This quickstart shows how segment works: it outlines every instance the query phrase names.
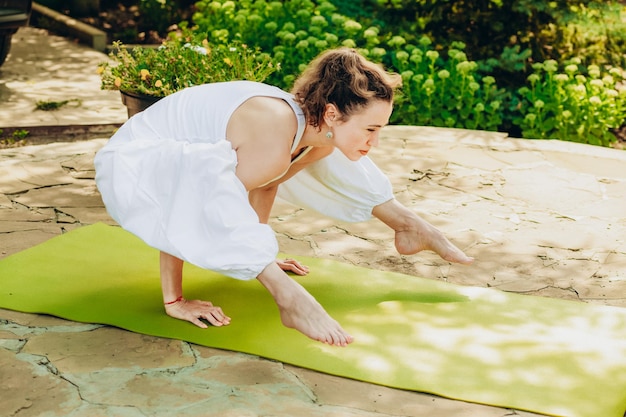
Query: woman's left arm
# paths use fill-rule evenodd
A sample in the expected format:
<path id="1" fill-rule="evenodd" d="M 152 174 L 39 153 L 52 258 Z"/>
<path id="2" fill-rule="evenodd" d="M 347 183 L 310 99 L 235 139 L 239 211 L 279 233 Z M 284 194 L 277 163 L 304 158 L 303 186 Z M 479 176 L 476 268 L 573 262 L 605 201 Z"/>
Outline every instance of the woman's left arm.
<path id="1" fill-rule="evenodd" d="M 249 200 L 251 205 L 254 209 L 259 217 L 259 221 L 266 224 L 268 223 L 271 210 L 278 188 L 278 184 L 276 184 L 249 191 Z M 298 275 L 307 275 L 310 269 L 305 265 L 294 259 L 277 259 L 276 262 L 282 270 L 292 272 Z"/>
<path id="2" fill-rule="evenodd" d="M 277 194 L 279 185 L 283 183 L 311 164 L 329 155 L 333 149 L 332 147 L 324 148 L 313 148 L 299 161 L 289 166 L 288 170 L 279 178 L 264 186 L 249 191 L 249 201 L 251 205 L 257 213 L 261 223 L 268 223 L 272 207 Z"/>

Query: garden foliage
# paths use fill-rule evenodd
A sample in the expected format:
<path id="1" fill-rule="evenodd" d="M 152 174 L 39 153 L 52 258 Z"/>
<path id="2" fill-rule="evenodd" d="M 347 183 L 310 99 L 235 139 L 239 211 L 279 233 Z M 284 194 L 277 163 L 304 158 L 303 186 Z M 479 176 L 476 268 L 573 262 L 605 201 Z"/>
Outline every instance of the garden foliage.
<path id="1" fill-rule="evenodd" d="M 580 60 L 573 59 L 560 68 L 556 61 L 550 60 L 532 65 L 535 72 L 528 77 L 528 85 L 519 89 L 520 109 L 513 122 L 521 127 L 523 137 L 532 138 L 552 138 L 607 146 L 616 139 L 608 129 L 618 128 L 623 124 L 626 113 L 626 90 L 617 90 L 618 83 L 622 81 L 622 71 L 615 68 L 606 73 L 601 72 L 597 65 L 588 65 L 586 75 L 579 71 Z"/>
<path id="2" fill-rule="evenodd" d="M 100 69 L 103 88 L 163 97 L 188 86 L 233 79 L 264 81 L 288 90 L 307 63 L 324 50 L 340 46 L 355 48 L 366 57 L 401 75 L 403 82 L 392 118 L 392 123 L 504 131 L 527 138 L 552 138 L 608 146 L 616 139 L 611 130 L 623 127 L 626 113 L 626 89 L 624 85 L 624 34 L 616 34 L 615 28 L 624 28 L 624 6 L 590 0 L 521 0 L 514 2 L 498 0 L 463 0 L 441 1 L 411 0 L 366 0 L 356 3 L 345 0 L 326 1 L 296 0 L 199 0 L 190 31 L 184 23 L 158 48 L 126 49 L 120 42 Z M 578 29 L 597 21 L 598 13 L 608 10 L 613 13 L 611 27 Z M 174 0 L 141 0 L 143 6 L 153 5 L 156 12 L 173 4 Z M 605 54 L 590 46 L 596 42 L 606 46 Z M 561 59 L 538 59 L 550 54 Z"/>
<path id="3" fill-rule="evenodd" d="M 280 62 L 282 70 L 271 75 L 268 81 L 283 88 L 290 88 L 296 76 L 310 60 L 326 49 L 339 46 L 348 46 L 356 49 L 373 61 L 383 63 L 387 68 L 401 73 L 404 79 L 405 88 L 399 99 L 391 122 L 409 124 L 421 124 L 489 130 L 497 130 L 501 122 L 502 111 L 496 97 L 499 93 L 493 77 L 482 79 L 477 75 L 477 64 L 466 59 L 462 43 L 457 43 L 450 53 L 454 53 L 454 58 L 443 61 L 437 52 L 429 49 L 430 41 L 426 38 L 420 39 L 417 45 L 408 44 L 402 36 L 381 33 L 381 29 L 376 26 L 364 26 L 355 20 L 338 13 L 336 6 L 329 2 L 314 3 L 308 0 L 275 1 L 253 0 L 237 1 L 201 1 L 196 3 L 198 11 L 194 17 L 194 22 L 198 25 L 197 30 L 213 42 L 226 43 L 235 40 L 258 47 L 271 54 L 273 62 Z"/>
<path id="4" fill-rule="evenodd" d="M 418 46 L 409 45 L 391 53 L 393 67 L 399 71 L 403 80 L 403 91 L 398 100 L 398 110 L 394 116 L 399 122 L 406 124 L 441 126 L 472 129 L 497 130 L 502 123 L 501 97 L 504 93 L 496 88 L 494 77 L 488 76 L 481 79 L 476 75 L 477 63 L 468 60 L 464 51 L 465 45 L 460 42 L 453 43 L 447 53 L 448 59 L 442 60 L 438 51 L 429 48 L 431 41 L 425 36 L 420 39 Z"/>
<path id="5" fill-rule="evenodd" d="M 163 97 L 190 86 L 222 81 L 237 80 L 265 81 L 268 76 L 279 68 L 278 64 L 274 65 L 268 54 L 261 52 L 256 48 L 233 41 L 227 44 L 212 44 L 183 27 L 182 33 L 172 32 L 164 43 L 156 48 L 135 47 L 130 49 L 118 41 L 113 44 L 114 49 L 109 55 L 110 60 L 101 64 L 98 70 L 101 76 L 101 88 L 108 90 L 119 90 L 130 93 L 159 97 Z"/>
<path id="6" fill-rule="evenodd" d="M 513 2 L 500 0 L 463 0 L 441 1 L 411 0 L 365 0 L 357 3 L 344 0 L 327 1 L 295 0 L 202 0 L 197 2 L 193 21 L 199 34 L 215 44 L 227 44 L 234 41 L 257 48 L 270 55 L 273 62 L 280 62 L 281 70 L 270 75 L 266 81 L 289 90 L 297 75 L 310 60 L 326 49 L 341 46 L 356 48 L 363 55 L 402 75 L 404 84 L 392 117 L 392 123 L 440 126 L 503 131 L 529 138 L 554 138 L 608 146 L 615 138 L 609 130 L 623 125 L 626 113 L 626 91 L 621 87 L 626 39 L 623 6 L 595 0 L 521 0 Z M 613 22 L 601 21 L 600 16 L 609 16 Z"/>

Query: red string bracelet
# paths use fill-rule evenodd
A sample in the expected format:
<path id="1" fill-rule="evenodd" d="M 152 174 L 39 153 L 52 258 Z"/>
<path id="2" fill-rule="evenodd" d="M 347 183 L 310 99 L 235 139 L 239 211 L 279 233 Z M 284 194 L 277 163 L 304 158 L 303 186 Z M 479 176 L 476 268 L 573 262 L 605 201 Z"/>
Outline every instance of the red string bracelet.
<path id="1" fill-rule="evenodd" d="M 164 305 L 171 305 L 183 300 L 183 296 L 182 295 L 178 297 L 174 300 L 169 302 L 165 302 Z"/>

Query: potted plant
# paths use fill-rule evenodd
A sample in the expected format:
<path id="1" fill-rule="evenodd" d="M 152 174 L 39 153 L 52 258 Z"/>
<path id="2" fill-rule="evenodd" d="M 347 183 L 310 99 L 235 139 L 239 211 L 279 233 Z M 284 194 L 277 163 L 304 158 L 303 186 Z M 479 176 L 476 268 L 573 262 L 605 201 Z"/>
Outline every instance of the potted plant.
<path id="1" fill-rule="evenodd" d="M 105 90 L 119 90 L 122 95 L 122 101 L 127 107 L 129 117 L 138 112 L 143 110 L 161 98 L 187 87 L 208 83 L 236 80 L 262 81 L 279 68 L 279 64 L 273 64 L 268 54 L 262 53 L 257 49 L 248 48 L 245 44 L 236 43 L 213 45 L 205 38 L 201 39 L 188 29 L 181 32 L 172 32 L 164 42 L 157 47 L 137 47 L 129 48 L 118 41 L 113 44 L 113 48 L 109 55 L 110 60 L 101 64 L 98 69 L 101 79 L 101 88 Z"/>

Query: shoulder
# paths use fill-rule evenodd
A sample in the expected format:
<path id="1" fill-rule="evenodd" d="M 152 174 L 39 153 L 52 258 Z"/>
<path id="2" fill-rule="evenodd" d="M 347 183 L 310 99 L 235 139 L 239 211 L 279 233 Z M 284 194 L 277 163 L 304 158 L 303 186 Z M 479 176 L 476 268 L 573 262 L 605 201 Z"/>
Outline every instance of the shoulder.
<path id="1" fill-rule="evenodd" d="M 289 150 L 298 128 L 298 122 L 295 113 L 289 104 L 280 98 L 264 96 L 255 96 L 242 103 L 233 113 L 229 121 L 227 129 L 227 137 L 234 142 L 253 142 L 257 144 L 270 143 L 276 146 L 284 143 Z"/>
<path id="2" fill-rule="evenodd" d="M 227 125 L 227 137 L 238 154 L 238 175 L 249 190 L 267 182 L 284 173 L 289 167 L 291 156 L 291 147 L 297 131 L 297 120 L 294 112 L 288 103 L 279 98 L 264 96 L 256 96 L 245 101 L 233 114 Z"/>
<path id="3" fill-rule="evenodd" d="M 282 119 L 292 119 L 296 122 L 295 114 L 292 108 L 283 98 L 268 96 L 255 96 L 245 101 L 241 107 L 245 111 L 252 112 L 256 112 L 260 115 L 264 115 L 270 117 L 278 117 Z"/>

